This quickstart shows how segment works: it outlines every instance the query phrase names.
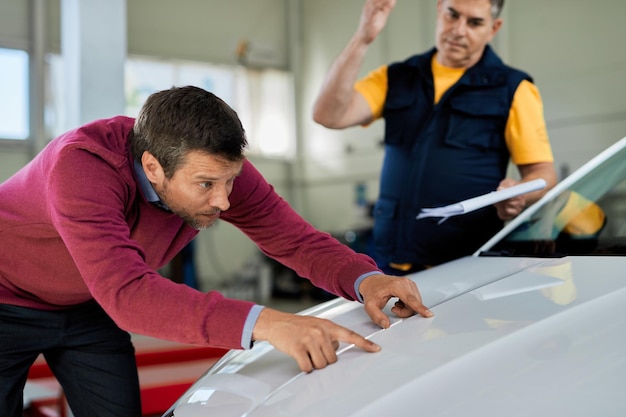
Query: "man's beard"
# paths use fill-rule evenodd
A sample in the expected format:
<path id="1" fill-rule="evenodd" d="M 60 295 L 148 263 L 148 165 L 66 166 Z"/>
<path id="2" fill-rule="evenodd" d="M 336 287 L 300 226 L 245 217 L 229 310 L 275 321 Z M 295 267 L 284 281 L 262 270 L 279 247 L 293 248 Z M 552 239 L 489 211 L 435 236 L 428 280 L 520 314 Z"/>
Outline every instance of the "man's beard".
<path id="1" fill-rule="evenodd" d="M 182 219 L 188 226 L 193 228 L 199 231 L 208 229 L 210 227 L 218 220 L 214 220 L 207 223 L 204 223 L 186 210 L 181 208 L 182 209 L 174 208 L 170 207 L 171 211 L 176 215 Z M 168 203 L 164 200 L 163 200 L 166 204 Z"/>
<path id="2" fill-rule="evenodd" d="M 211 227 L 216 222 L 212 222 L 208 224 L 202 224 L 199 220 L 192 217 L 184 213 L 174 212 L 174 214 L 178 215 L 187 225 L 193 228 L 198 231 L 205 230 Z"/>
<path id="3" fill-rule="evenodd" d="M 199 219 L 195 217 L 189 212 L 183 208 L 179 208 L 175 205 L 172 205 L 168 197 L 168 190 L 167 183 L 165 183 L 162 192 L 156 191 L 159 198 L 170 210 L 174 214 L 181 218 L 185 224 L 194 229 L 199 231 L 207 229 L 213 225 L 217 221 L 212 221 L 207 224 L 203 224 Z M 213 213 L 208 214 L 214 214 L 220 211 L 218 210 Z"/>

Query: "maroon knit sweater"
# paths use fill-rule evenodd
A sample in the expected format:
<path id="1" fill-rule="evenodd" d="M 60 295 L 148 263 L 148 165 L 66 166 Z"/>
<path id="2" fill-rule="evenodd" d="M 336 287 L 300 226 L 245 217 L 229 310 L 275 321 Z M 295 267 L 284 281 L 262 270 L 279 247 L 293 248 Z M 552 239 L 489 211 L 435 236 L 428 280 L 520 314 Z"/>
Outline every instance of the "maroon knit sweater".
<path id="1" fill-rule="evenodd" d="M 128 331 L 184 343 L 240 348 L 243 325 L 253 303 L 225 298 L 215 291 L 204 293 L 162 277 L 156 272 L 198 234 L 177 216 L 157 208 L 146 201 L 136 180 L 127 139 L 135 120 L 122 116 L 91 123 L 65 134 L 54 140 L 27 165 L 0 186 L 0 303 L 50 310 L 67 308 L 95 299 L 120 327 Z M 371 258 L 354 252 L 325 233 L 317 231 L 300 217 L 247 160 L 241 176 L 236 179 L 230 199 L 231 207 L 220 217 L 239 228 L 266 253 L 328 291 L 348 299 L 355 299 L 354 282 L 360 275 L 378 269 Z"/>

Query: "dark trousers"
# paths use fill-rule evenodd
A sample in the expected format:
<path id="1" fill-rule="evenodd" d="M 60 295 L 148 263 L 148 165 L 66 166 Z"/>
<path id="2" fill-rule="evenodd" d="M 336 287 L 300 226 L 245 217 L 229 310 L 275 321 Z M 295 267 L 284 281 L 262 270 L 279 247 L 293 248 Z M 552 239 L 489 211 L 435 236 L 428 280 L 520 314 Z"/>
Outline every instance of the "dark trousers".
<path id="1" fill-rule="evenodd" d="M 9 305 L 0 304 L 0 417 L 21 417 L 23 409 L 23 392 L 29 369 L 39 354 L 43 353 L 48 365 L 63 388 L 71 410 L 76 417 L 141 417 L 141 409 L 138 378 L 133 346 L 129 334 L 118 327 L 95 302 L 60 311 L 43 311 Z"/>

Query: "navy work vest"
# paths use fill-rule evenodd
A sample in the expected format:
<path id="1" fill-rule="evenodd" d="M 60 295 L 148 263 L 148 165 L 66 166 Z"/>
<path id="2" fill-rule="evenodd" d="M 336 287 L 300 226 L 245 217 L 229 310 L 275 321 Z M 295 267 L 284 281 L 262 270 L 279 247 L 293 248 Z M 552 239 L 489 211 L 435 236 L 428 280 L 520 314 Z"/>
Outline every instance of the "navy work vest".
<path id="1" fill-rule="evenodd" d="M 374 211 L 374 241 L 379 265 L 390 262 L 433 265 L 470 254 L 503 226 L 493 206 L 461 216 L 451 217 L 439 225 L 439 218 L 415 219 L 421 208 L 444 206 L 495 190 L 505 176 L 510 155 L 505 142 L 504 133 L 514 93 L 522 79 L 532 80 L 527 74 L 504 65 L 488 45 L 482 58 L 476 65 L 466 71 L 459 81 L 444 94 L 438 104 L 434 106 L 434 89 L 431 61 L 436 49 L 388 66 L 388 91 L 383 113 L 385 120 L 385 154 L 380 181 L 380 192 Z"/>

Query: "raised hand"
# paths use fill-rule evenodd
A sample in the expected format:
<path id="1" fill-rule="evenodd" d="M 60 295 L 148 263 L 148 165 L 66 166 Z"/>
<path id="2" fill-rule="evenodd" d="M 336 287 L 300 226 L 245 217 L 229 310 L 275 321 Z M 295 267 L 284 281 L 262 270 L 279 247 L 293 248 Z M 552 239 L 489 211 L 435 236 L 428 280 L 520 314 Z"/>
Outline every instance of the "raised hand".
<path id="1" fill-rule="evenodd" d="M 358 30 L 357 33 L 359 33 L 362 40 L 365 44 L 369 44 L 375 40 L 375 39 L 385 26 L 389 15 L 396 4 L 396 0 L 367 0 L 363 7 Z"/>

